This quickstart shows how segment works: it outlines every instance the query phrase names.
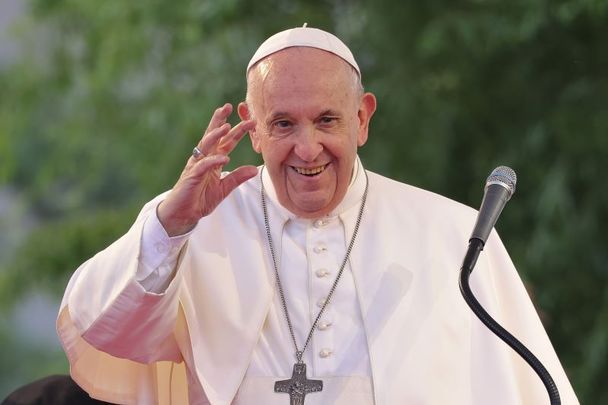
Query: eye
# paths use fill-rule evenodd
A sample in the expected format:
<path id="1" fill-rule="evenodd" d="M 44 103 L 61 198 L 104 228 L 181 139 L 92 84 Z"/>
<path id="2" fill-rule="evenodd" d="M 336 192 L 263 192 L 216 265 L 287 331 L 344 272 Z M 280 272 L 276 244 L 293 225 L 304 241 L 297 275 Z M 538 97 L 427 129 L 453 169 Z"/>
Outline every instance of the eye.
<path id="1" fill-rule="evenodd" d="M 317 125 L 321 126 L 320 127 L 328 129 L 333 128 L 337 125 L 339 119 L 337 116 L 331 115 L 324 115 L 319 117 L 317 121 Z"/>
<path id="2" fill-rule="evenodd" d="M 273 126 L 279 129 L 287 129 L 291 127 L 292 125 L 290 121 L 286 120 L 278 120 L 273 123 Z"/>

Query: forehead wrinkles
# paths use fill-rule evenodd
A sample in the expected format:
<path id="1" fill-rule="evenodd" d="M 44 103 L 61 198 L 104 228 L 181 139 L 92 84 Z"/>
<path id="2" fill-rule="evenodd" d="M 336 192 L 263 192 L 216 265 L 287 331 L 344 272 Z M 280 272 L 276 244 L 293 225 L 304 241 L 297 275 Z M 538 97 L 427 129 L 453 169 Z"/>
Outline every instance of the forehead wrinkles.
<path id="1" fill-rule="evenodd" d="M 356 101 L 363 91 L 358 73 L 350 64 L 338 57 L 328 52 L 312 48 L 295 47 L 280 51 L 262 60 L 252 67 L 247 76 L 247 91 L 246 100 L 252 113 L 256 108 L 262 108 L 266 105 L 267 91 L 275 82 L 288 82 L 292 84 L 298 81 L 302 75 L 308 78 L 311 74 L 310 69 L 314 72 L 315 77 L 324 78 L 331 80 L 342 80 L 344 84 L 345 98 Z"/>

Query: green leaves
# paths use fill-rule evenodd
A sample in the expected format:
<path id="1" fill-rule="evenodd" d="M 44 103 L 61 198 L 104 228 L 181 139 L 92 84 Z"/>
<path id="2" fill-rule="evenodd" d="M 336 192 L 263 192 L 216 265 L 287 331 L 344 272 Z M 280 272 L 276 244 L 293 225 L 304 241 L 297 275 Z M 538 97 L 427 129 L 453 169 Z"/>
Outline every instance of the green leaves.
<path id="1" fill-rule="evenodd" d="M 478 208 L 485 178 L 496 165 L 511 165 L 519 175 L 518 189 L 497 227 L 545 317 L 547 329 L 583 403 L 607 403 L 608 390 L 600 383 L 608 378 L 607 339 L 608 241 L 604 227 L 608 222 L 608 188 L 603 185 L 608 149 L 608 117 L 606 110 L 608 51 L 608 2 L 601 0 L 523 1 L 474 0 L 407 2 L 380 0 L 374 2 L 308 1 L 116 1 L 35 0 L 20 30 L 25 37 L 20 61 L 0 73 L 0 183 L 18 197 L 13 221 L 0 221 L 7 245 L 20 244 L 0 260 L 0 296 L 6 309 L 29 289 L 47 288 L 58 295 L 77 266 L 128 229 L 140 205 L 172 186 L 214 109 L 225 102 L 238 103 L 245 95 L 245 65 L 258 45 L 270 34 L 305 23 L 333 31 L 350 46 L 362 68 L 365 87 L 378 95 L 379 108 L 371 125 L 370 139 L 360 154 L 369 169 L 443 194 Z M 232 166 L 260 162 L 245 139 L 232 156 Z"/>

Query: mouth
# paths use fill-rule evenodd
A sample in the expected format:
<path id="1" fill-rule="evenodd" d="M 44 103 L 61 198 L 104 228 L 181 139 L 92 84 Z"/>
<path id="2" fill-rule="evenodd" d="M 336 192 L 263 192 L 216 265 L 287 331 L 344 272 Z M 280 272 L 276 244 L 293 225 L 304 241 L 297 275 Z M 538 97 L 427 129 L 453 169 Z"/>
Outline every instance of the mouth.
<path id="1" fill-rule="evenodd" d="M 316 176 L 317 175 L 321 173 L 326 169 L 329 164 L 325 164 L 325 165 L 309 168 L 300 167 L 292 166 L 291 167 L 296 173 L 310 177 Z"/>

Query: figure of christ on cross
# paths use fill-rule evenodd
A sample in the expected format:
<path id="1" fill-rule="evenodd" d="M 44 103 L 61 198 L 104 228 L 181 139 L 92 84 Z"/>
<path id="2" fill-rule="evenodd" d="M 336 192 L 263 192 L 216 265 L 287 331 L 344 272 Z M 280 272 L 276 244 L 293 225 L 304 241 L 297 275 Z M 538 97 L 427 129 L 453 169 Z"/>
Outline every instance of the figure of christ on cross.
<path id="1" fill-rule="evenodd" d="M 278 393 L 289 393 L 290 397 L 290 405 L 303 405 L 306 394 L 323 391 L 323 380 L 308 380 L 306 376 L 306 364 L 302 363 L 296 363 L 294 366 L 291 379 L 278 381 L 275 384 L 274 391 Z"/>

